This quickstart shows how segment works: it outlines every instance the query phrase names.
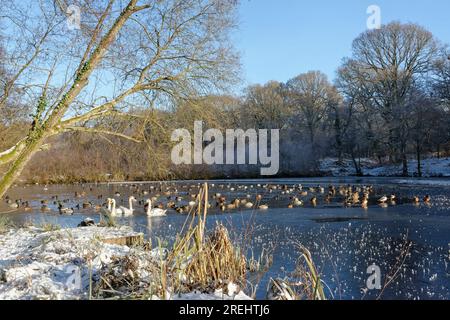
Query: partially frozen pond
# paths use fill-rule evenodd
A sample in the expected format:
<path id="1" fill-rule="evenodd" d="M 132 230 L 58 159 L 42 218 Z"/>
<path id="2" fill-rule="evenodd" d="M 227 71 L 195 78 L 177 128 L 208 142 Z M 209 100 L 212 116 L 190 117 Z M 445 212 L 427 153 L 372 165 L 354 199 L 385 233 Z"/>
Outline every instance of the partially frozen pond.
<path id="1" fill-rule="evenodd" d="M 258 255 L 262 248 L 273 249 L 273 265 L 259 283 L 258 298 L 264 298 L 269 278 L 288 276 L 294 269 L 298 254 L 295 246 L 300 243 L 309 249 L 326 285 L 331 289 L 326 292 L 329 298 L 342 299 L 374 299 L 378 297 L 385 299 L 450 299 L 450 179 L 427 179 L 421 180 L 393 178 L 315 178 L 311 179 L 240 180 L 213 181 L 210 187 L 210 194 L 220 193 L 230 200 L 248 196 L 253 200 L 257 194 L 262 196 L 261 203 L 268 204 L 269 210 L 238 209 L 221 212 L 213 206 L 207 223 L 211 226 L 220 221 L 228 227 L 235 240 L 248 250 L 248 254 Z M 116 198 L 120 204 L 126 206 L 128 197 L 133 195 L 140 201 L 159 194 L 158 202 L 167 203 L 169 197 L 180 196 L 184 198 L 179 203 L 187 203 L 199 182 L 181 181 L 170 183 L 83 185 L 39 186 L 17 187 L 10 192 L 9 199 L 27 201 L 32 210 L 7 214 L 18 225 L 30 222 L 37 224 L 48 223 L 58 224 L 64 227 L 76 227 L 79 222 L 88 217 L 98 221 L 99 217 L 92 207 L 83 209 L 82 203 L 103 204 L 106 198 L 121 193 Z M 167 242 L 173 241 L 175 234 L 181 230 L 187 216 L 169 210 L 167 217 L 147 218 L 142 201 L 132 217 L 118 219 L 121 223 L 143 232 L 154 241 L 159 238 Z M 358 206 L 346 208 L 338 196 L 329 203 L 325 203 L 324 198 L 330 184 L 336 186 L 352 184 L 352 186 L 373 185 L 374 191 L 367 211 Z M 303 197 L 304 203 L 302 207 L 287 208 L 293 193 L 284 192 L 301 183 L 304 190 L 321 185 L 325 190 L 325 194 L 317 193 L 317 206 L 311 205 L 309 201 L 314 191 Z M 368 276 L 367 268 L 373 264 L 380 266 L 383 285 L 389 274 L 397 272 L 395 280 L 382 292 L 378 290 L 364 290 Z M 396 204 L 388 203 L 387 207 L 381 207 L 375 202 L 380 196 L 393 194 L 397 196 Z M 66 206 L 75 210 L 75 215 L 59 215 L 55 195 Z M 417 194 L 421 199 L 428 194 L 431 198 L 431 204 L 414 204 L 409 200 Z M 48 200 L 48 206 L 53 212 L 45 213 L 40 210 L 42 200 Z M 3 203 L 0 211 L 12 210 Z M 271 190 L 266 184 L 280 187 Z M 173 194 L 165 193 L 171 189 Z"/>

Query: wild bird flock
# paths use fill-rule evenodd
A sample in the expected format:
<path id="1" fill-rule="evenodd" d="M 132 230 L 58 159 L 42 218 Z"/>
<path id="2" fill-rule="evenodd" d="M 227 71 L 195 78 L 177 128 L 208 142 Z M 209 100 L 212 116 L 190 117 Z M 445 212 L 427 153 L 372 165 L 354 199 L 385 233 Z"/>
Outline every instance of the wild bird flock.
<path id="1" fill-rule="evenodd" d="M 404 253 L 409 257 L 399 271 L 398 276 L 385 294 L 389 298 L 404 297 L 413 298 L 437 298 L 448 297 L 448 288 L 443 288 L 441 275 L 447 273 L 448 247 L 431 243 L 434 227 L 418 224 L 407 237 L 404 225 L 377 222 L 360 224 L 350 220 L 344 224 L 325 224 L 311 223 L 291 225 L 287 222 L 280 226 L 271 224 L 255 225 L 249 244 L 257 253 L 260 247 L 276 247 L 273 276 L 285 268 L 288 260 L 293 266 L 299 257 L 294 243 L 300 242 L 316 254 L 315 261 L 322 269 L 326 283 L 330 286 L 334 297 L 358 297 L 365 294 L 362 286 L 367 278 L 366 271 L 368 264 L 375 262 L 384 270 L 395 271 L 396 260 Z M 412 206 L 431 206 L 432 200 L 429 194 L 411 196 L 413 191 L 387 186 L 336 184 L 326 186 L 293 184 L 210 183 L 208 204 L 211 212 L 230 214 L 247 210 L 264 215 L 269 209 L 285 208 L 294 212 L 303 208 L 310 210 L 317 208 L 358 208 L 362 211 L 379 208 L 406 204 Z M 130 217 L 134 215 L 146 215 L 163 219 L 165 215 L 188 214 L 198 206 L 197 196 L 201 183 L 181 183 L 126 184 L 120 185 L 76 185 L 58 195 L 51 195 L 57 192 L 51 187 L 43 187 L 44 191 L 39 197 L 24 199 L 5 198 L 6 203 L 13 209 L 25 211 L 37 211 L 57 215 L 70 215 L 105 212 L 117 217 Z M 162 224 L 157 232 L 168 236 L 170 231 L 168 224 Z M 93 219 L 86 219 L 79 226 L 95 225 Z M 439 196 L 427 189 L 432 194 L 437 207 L 441 201 Z M 404 246 L 412 241 L 412 247 L 406 252 Z"/>
<path id="2" fill-rule="evenodd" d="M 366 209 L 376 205 L 384 207 L 407 203 L 418 204 L 422 203 L 431 204 L 431 198 L 428 194 L 421 198 L 417 196 L 410 198 L 399 197 L 392 193 L 386 194 L 382 188 L 376 189 L 371 185 L 348 185 L 311 186 L 305 187 L 301 184 L 217 184 L 211 183 L 209 187 L 213 190 L 208 201 L 208 209 L 219 212 L 232 212 L 238 210 L 250 210 L 267 211 L 271 206 L 291 208 L 326 206 L 360 207 Z M 72 215 L 81 211 L 89 211 L 98 212 L 103 209 L 113 216 L 129 217 L 135 214 L 145 213 L 149 217 L 162 217 L 170 213 L 187 214 L 197 207 L 198 203 L 197 197 L 201 184 L 178 183 L 158 183 L 150 185 L 142 184 L 119 185 L 124 196 L 118 191 L 114 191 L 105 198 L 104 193 L 118 186 L 90 185 L 81 185 L 81 191 L 74 192 L 73 196 L 62 197 L 57 195 L 35 201 L 20 199 L 13 200 L 7 195 L 4 200 L 10 208 L 24 211 L 39 210 L 45 213 L 58 213 L 62 215 Z M 48 191 L 48 187 L 44 186 L 44 191 Z"/>

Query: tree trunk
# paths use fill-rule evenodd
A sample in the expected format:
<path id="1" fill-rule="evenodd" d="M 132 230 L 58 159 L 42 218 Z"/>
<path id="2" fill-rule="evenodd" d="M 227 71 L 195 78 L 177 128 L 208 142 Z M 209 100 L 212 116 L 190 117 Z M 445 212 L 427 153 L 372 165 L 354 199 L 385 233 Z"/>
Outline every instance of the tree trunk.
<path id="1" fill-rule="evenodd" d="M 28 162 L 32 157 L 35 152 L 40 148 L 44 139 L 43 135 L 41 131 L 38 131 L 36 137 L 28 140 L 24 149 L 20 153 L 6 173 L 0 181 L 0 198 L 3 197 L 6 192 L 20 175 Z"/>
<path id="2" fill-rule="evenodd" d="M 339 163 L 342 163 L 343 159 L 343 146 L 341 132 L 341 126 L 340 117 L 337 109 L 336 107 L 335 114 L 335 136 L 336 148 L 338 160 Z"/>
<path id="3" fill-rule="evenodd" d="M 421 150 L 419 142 L 416 147 L 417 157 L 417 167 L 418 177 L 422 177 L 421 162 Z"/>
<path id="4" fill-rule="evenodd" d="M 402 156 L 402 176 L 407 177 L 408 175 L 408 163 L 407 159 L 406 154 L 403 153 Z"/>
<path id="5" fill-rule="evenodd" d="M 361 168 L 361 167 L 356 160 L 356 159 L 353 148 L 352 147 L 351 154 L 352 159 L 355 169 L 357 177 L 358 176 L 362 176 L 363 174 Z"/>
<path id="6" fill-rule="evenodd" d="M 128 4 L 117 18 L 112 26 L 99 43 L 97 47 L 92 53 L 87 62 L 81 62 L 76 74 L 75 79 L 71 87 L 58 103 L 54 110 L 46 120 L 36 128 L 32 128 L 29 132 L 25 147 L 15 159 L 8 171 L 0 180 L 0 199 L 6 192 L 20 175 L 27 164 L 35 152 L 39 149 L 46 137 L 54 131 L 59 131 L 59 122 L 64 116 L 70 105 L 87 84 L 90 75 L 100 62 L 104 56 L 108 48 L 115 39 L 117 35 L 127 20 L 135 11 L 137 0 L 130 0 Z"/>

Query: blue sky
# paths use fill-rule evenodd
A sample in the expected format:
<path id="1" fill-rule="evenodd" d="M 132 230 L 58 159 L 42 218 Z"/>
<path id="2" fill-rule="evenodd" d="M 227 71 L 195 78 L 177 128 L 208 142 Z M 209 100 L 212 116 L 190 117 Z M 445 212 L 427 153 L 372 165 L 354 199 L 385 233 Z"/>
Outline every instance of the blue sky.
<path id="1" fill-rule="evenodd" d="M 381 10 L 382 23 L 387 23 L 393 20 L 418 23 L 426 28 L 444 43 L 450 43 L 450 0 L 306 0 L 241 0 L 239 21 L 240 25 L 235 37 L 237 48 L 241 54 L 243 67 L 243 78 L 245 85 L 257 83 L 264 83 L 270 80 L 285 81 L 303 72 L 310 70 L 321 70 L 329 76 L 330 80 L 334 79 L 336 69 L 340 64 L 343 57 L 350 55 L 351 45 L 353 39 L 366 29 L 366 21 L 369 16 L 366 12 L 369 5 L 378 5 Z"/>

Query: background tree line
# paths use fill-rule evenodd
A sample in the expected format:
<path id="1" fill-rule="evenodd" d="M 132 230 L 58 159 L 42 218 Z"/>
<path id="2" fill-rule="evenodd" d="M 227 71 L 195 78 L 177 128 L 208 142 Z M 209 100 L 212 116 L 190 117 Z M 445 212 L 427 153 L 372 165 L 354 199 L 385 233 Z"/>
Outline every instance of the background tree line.
<path id="1" fill-rule="evenodd" d="M 113 84 L 119 88 L 129 82 L 128 76 L 136 80 L 151 78 L 135 99 L 128 101 L 122 112 L 110 112 L 90 118 L 83 118 L 83 124 L 48 138 L 26 167 L 22 179 L 43 182 L 98 181 L 112 179 L 151 179 L 241 177 L 258 176 L 259 169 L 252 166 L 173 166 L 170 160 L 170 133 L 177 128 L 193 129 L 194 120 L 203 120 L 206 128 L 247 128 L 280 129 L 280 176 L 319 175 L 319 161 L 326 157 L 334 157 L 338 163 L 351 158 L 357 174 L 363 174 L 360 158 L 375 159 L 380 164 L 402 164 L 403 175 L 422 175 L 420 161 L 427 156 L 439 157 L 448 156 L 450 149 L 450 51 L 429 32 L 416 24 L 389 23 L 378 30 L 366 31 L 354 40 L 350 57 L 344 59 L 336 74 L 336 79 L 332 83 L 321 71 L 311 71 L 300 74 L 284 83 L 273 81 L 248 87 L 239 95 L 227 93 L 227 85 L 237 79 L 236 58 L 228 46 L 216 46 L 221 31 L 231 27 L 234 2 L 227 7 L 217 6 L 214 10 L 224 10 L 231 15 L 221 21 L 222 25 L 203 34 L 194 26 L 184 34 L 174 34 L 180 38 L 169 45 L 169 55 L 163 59 L 150 62 L 161 67 L 149 75 L 143 73 L 150 64 L 142 63 L 146 50 L 138 54 L 126 48 L 127 39 L 122 37 L 101 68 L 108 69 L 108 77 L 117 72 L 121 81 Z M 43 97 L 61 95 L 57 87 L 47 85 L 50 81 L 43 81 L 35 88 L 33 84 L 24 80 L 37 70 L 27 68 L 27 63 L 34 64 L 34 59 L 45 59 L 45 72 L 40 70 L 49 80 L 54 69 L 48 59 L 33 54 L 40 49 L 41 39 L 47 37 L 41 26 L 39 36 L 28 46 L 18 43 L 14 50 L 25 55 L 11 55 L 11 44 L 0 36 L 0 92 L 0 150 L 11 148 L 26 135 L 36 116 Z M 188 1 L 173 1 L 173 5 L 183 4 L 184 16 L 169 6 L 162 6 L 155 14 L 163 12 L 175 19 L 200 17 L 191 11 Z M 73 103 L 75 119 L 89 105 L 96 105 L 98 101 L 88 101 L 87 95 Z M 408 172 L 408 162 L 412 159 L 418 160 L 417 170 Z M 197 45 L 188 47 L 184 40 L 191 39 L 193 34 L 197 35 Z M 136 37 L 136 49 L 148 42 Z M 91 38 L 96 25 L 85 27 Z M 193 50 L 199 50 L 197 56 L 185 57 Z M 210 8 L 206 5 L 198 8 L 202 12 Z M 205 90 L 213 83 L 216 90 Z M 127 59 L 120 58 L 125 49 Z M 163 38 L 162 29 L 156 35 Z M 156 51 L 162 46 L 155 42 Z M 211 23 L 205 15 L 205 24 Z M 95 17 L 99 13 L 91 8 Z M 165 74 L 169 68 L 173 74 Z M 164 23 L 161 17 L 157 21 Z"/>

